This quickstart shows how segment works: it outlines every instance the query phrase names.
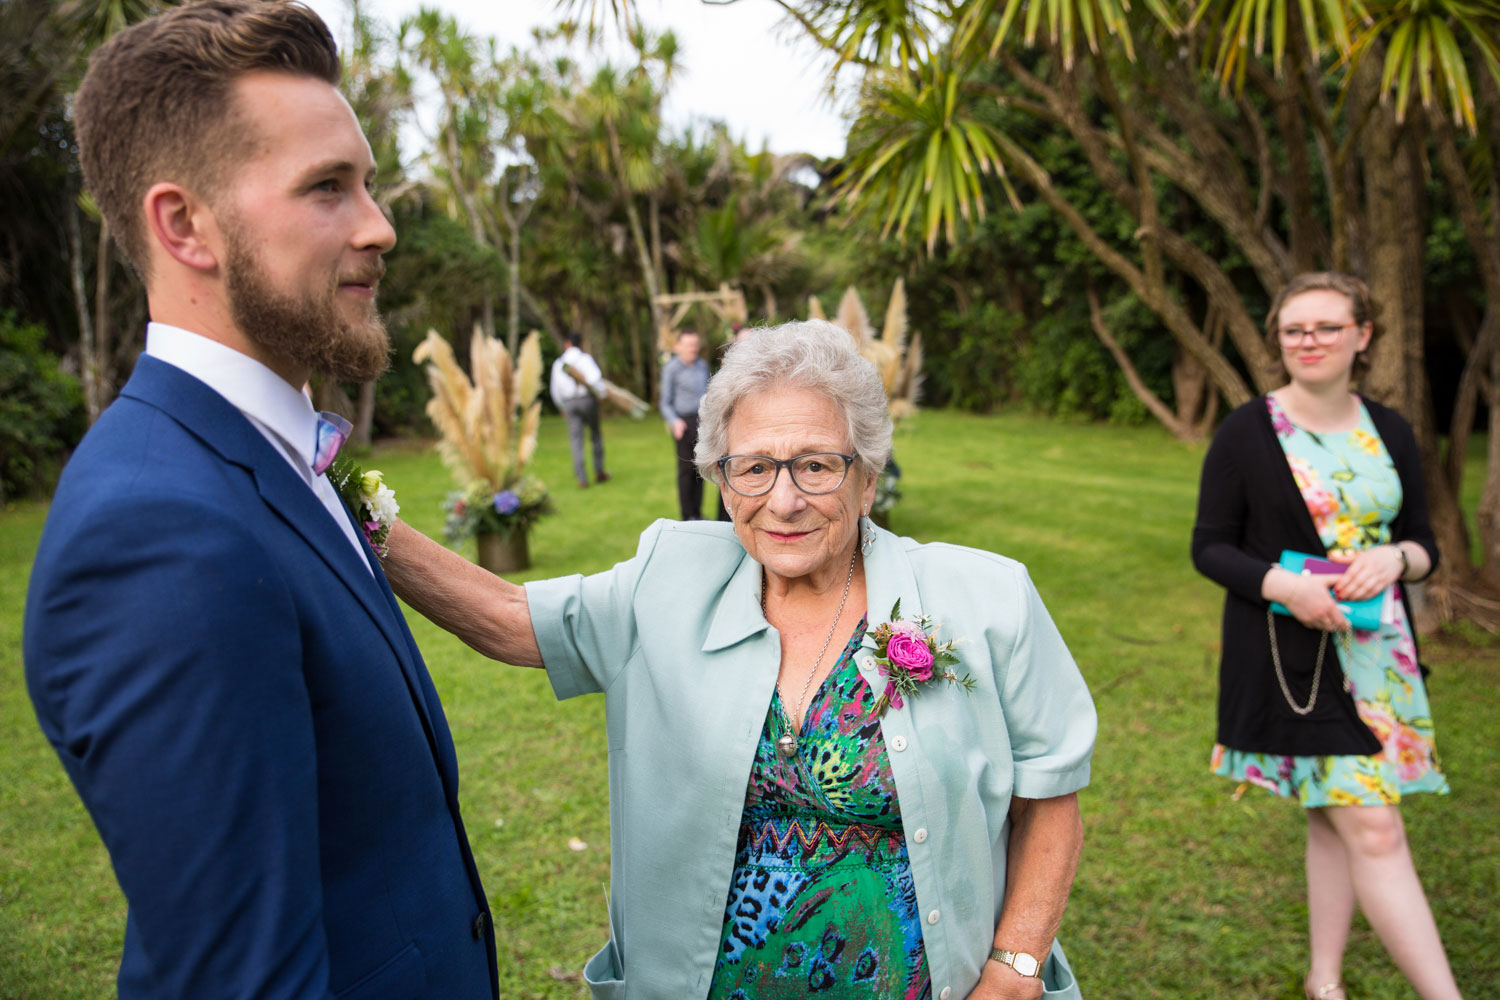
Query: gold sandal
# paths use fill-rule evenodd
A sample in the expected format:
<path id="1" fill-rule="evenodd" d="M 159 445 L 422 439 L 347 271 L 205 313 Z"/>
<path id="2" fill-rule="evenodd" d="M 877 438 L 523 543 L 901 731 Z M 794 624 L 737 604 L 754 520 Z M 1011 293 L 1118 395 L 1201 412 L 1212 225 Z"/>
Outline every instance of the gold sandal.
<path id="1" fill-rule="evenodd" d="M 1308 1000 L 1347 1000 L 1347 996 L 1342 982 L 1336 982 L 1322 985 L 1314 990 L 1310 984 L 1305 982 L 1305 990 Z"/>

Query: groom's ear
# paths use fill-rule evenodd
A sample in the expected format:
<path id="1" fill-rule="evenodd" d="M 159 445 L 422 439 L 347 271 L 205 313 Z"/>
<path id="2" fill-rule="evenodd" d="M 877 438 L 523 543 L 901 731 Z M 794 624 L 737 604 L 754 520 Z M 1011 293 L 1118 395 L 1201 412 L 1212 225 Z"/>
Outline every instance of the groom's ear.
<path id="1" fill-rule="evenodd" d="M 190 189 L 174 182 L 160 182 L 149 188 L 143 199 L 143 209 L 146 225 L 153 238 L 152 257 L 170 267 L 172 262 L 196 272 L 211 273 L 219 267 L 222 239 L 218 222 L 207 202 Z M 159 268 L 152 267 L 153 275 Z"/>

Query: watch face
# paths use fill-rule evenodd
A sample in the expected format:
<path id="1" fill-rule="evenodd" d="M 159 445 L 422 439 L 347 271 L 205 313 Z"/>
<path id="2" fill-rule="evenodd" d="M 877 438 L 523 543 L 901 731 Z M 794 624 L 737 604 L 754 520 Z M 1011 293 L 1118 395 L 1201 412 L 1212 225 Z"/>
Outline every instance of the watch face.
<path id="1" fill-rule="evenodd" d="M 1026 953 L 1019 953 L 1015 955 L 1012 967 L 1021 975 L 1029 977 L 1035 977 L 1039 974 L 1040 964 L 1036 958 Z"/>

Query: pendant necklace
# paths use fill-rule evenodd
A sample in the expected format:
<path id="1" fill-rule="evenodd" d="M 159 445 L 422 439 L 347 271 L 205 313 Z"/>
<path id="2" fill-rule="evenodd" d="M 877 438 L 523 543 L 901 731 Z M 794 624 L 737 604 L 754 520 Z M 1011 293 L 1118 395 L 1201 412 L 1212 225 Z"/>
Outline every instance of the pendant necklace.
<path id="1" fill-rule="evenodd" d="M 852 583 L 852 579 L 858 552 L 858 545 L 852 555 L 845 587 L 838 609 L 817 658 L 804 683 L 795 714 L 800 715 L 803 710 L 811 680 L 819 667 L 843 612 Z M 776 741 L 777 748 L 784 757 L 790 758 L 797 754 L 799 747 L 799 740 L 792 727 L 793 714 L 787 712 L 783 701 L 784 722 L 782 735 Z M 761 593 L 761 604 L 763 617 L 766 613 L 767 585 L 763 574 Z"/>

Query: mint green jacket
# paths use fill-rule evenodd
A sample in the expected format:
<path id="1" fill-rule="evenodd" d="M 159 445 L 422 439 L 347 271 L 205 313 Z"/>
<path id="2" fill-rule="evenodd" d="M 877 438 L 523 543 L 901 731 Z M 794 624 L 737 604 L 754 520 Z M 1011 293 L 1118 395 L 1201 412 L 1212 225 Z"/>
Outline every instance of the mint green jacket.
<path id="1" fill-rule="evenodd" d="M 643 533 L 636 556 L 605 572 L 526 584 L 531 619 L 550 680 L 559 699 L 603 691 L 609 759 L 611 850 L 610 942 L 586 964 L 585 975 L 596 999 L 687 1000 L 706 996 L 720 941 L 748 775 L 778 673 L 781 641 L 760 610 L 761 571 L 724 523 L 658 521 Z M 1097 718 L 1084 681 L 1021 563 L 988 552 L 946 544 L 923 544 L 879 530 L 864 567 L 871 627 L 883 621 L 899 597 L 903 617 L 931 616 L 976 683 L 969 693 L 953 685 L 932 685 L 887 714 L 881 724 L 901 808 L 935 1000 L 962 1000 L 976 984 L 990 951 L 1005 891 L 1011 796 L 1048 799 L 1086 786 Z M 1055 945 L 1044 973 L 1049 996 L 1080 997 L 1060 947 Z M 857 669 L 874 688 L 885 683 L 868 648 L 856 654 Z"/>

